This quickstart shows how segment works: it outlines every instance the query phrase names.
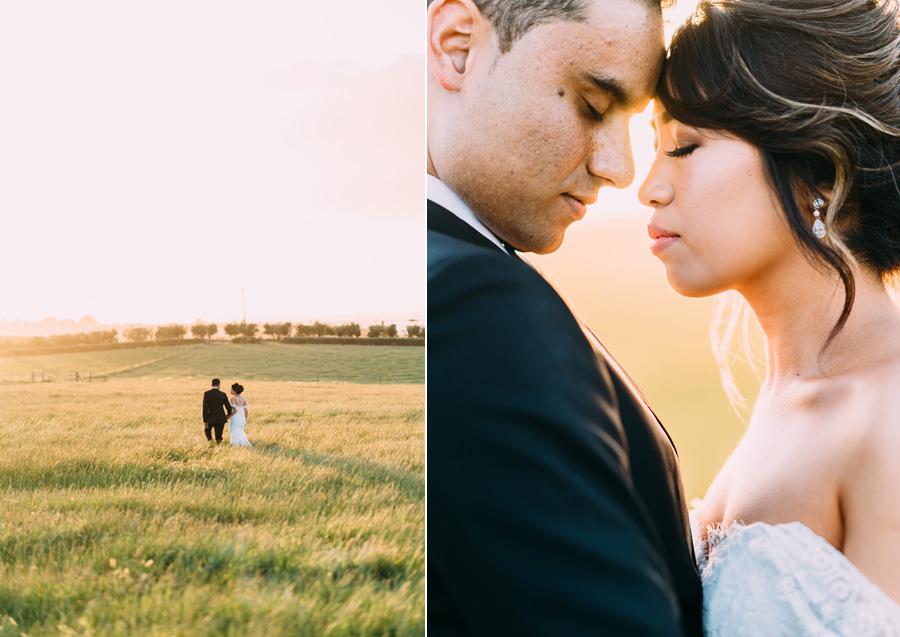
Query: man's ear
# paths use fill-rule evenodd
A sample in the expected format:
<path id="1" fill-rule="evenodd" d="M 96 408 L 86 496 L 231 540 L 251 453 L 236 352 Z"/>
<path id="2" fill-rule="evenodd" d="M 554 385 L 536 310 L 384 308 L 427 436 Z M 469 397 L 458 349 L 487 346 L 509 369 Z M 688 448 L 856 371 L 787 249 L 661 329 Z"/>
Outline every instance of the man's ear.
<path id="1" fill-rule="evenodd" d="M 428 63 L 429 71 L 441 87 L 449 91 L 458 91 L 462 87 L 463 79 L 471 67 L 471 56 L 477 29 L 484 20 L 480 12 L 471 0 L 434 0 L 428 10 Z"/>

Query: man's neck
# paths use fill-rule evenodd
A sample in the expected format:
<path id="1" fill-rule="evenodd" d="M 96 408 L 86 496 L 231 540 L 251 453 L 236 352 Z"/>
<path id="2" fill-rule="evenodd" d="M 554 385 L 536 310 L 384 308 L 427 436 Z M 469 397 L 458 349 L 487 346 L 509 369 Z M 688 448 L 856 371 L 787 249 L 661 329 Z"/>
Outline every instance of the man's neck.
<path id="1" fill-rule="evenodd" d="M 482 222 L 471 208 L 464 202 L 462 198 L 440 179 L 429 173 L 427 177 L 427 193 L 428 199 L 444 208 L 464 222 L 505 252 L 509 253 L 508 249 L 498 237 Z"/>

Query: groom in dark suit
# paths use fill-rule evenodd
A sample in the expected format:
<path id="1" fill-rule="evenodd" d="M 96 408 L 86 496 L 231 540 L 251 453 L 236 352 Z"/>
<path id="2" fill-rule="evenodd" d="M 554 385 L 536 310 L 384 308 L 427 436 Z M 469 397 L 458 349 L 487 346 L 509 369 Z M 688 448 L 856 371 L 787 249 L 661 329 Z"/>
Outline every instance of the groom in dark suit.
<path id="1" fill-rule="evenodd" d="M 428 401 L 427 622 L 430 637 L 518 635 L 576 636 L 701 635 L 701 592 L 674 445 L 632 382 L 544 279 L 517 255 L 517 251 L 551 252 L 561 244 L 566 227 L 583 216 L 602 185 L 625 187 L 634 177 L 628 137 L 628 118 L 648 104 L 663 60 L 661 9 L 650 0 L 431 0 L 428 13 Z"/>
<path id="2" fill-rule="evenodd" d="M 233 410 L 227 395 L 219 389 L 220 385 L 220 379 L 214 378 L 211 383 L 212 387 L 204 393 L 202 411 L 203 421 L 205 425 L 204 431 L 208 441 L 212 441 L 212 431 L 214 428 L 216 444 L 222 443 L 223 437 L 224 425 L 232 414 Z"/>

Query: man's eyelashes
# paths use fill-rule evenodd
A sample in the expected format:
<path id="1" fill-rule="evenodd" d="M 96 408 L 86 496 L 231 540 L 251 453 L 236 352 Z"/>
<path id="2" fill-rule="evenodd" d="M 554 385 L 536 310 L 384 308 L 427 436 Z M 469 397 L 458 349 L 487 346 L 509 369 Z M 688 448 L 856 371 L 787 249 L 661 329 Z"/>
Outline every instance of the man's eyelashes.
<path id="1" fill-rule="evenodd" d="M 599 111 L 588 101 L 584 100 L 586 111 L 589 118 L 596 122 L 602 122 L 603 120 L 604 114 Z"/>

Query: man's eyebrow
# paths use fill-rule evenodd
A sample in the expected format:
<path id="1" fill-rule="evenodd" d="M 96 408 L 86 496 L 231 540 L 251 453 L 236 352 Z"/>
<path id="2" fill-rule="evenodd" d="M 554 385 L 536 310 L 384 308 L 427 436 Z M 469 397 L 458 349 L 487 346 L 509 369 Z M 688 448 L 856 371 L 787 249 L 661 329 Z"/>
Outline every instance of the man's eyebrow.
<path id="1" fill-rule="evenodd" d="M 606 92 L 613 96 L 614 100 L 624 107 L 628 108 L 634 106 L 636 100 L 631 96 L 628 93 L 619 81 L 615 79 L 589 73 L 585 73 L 585 79 L 597 88 Z"/>

